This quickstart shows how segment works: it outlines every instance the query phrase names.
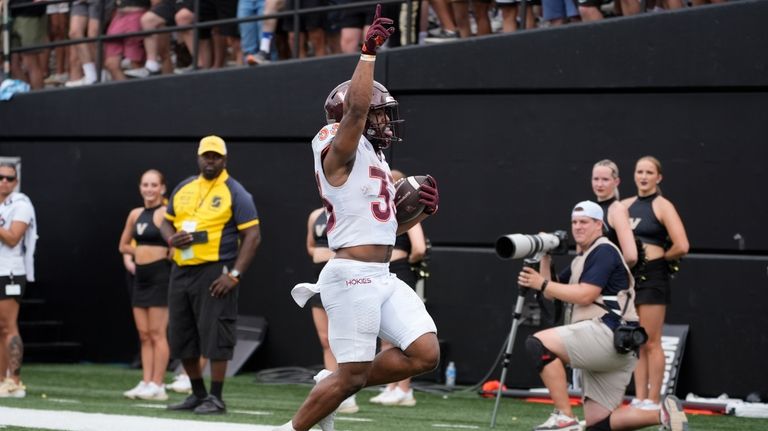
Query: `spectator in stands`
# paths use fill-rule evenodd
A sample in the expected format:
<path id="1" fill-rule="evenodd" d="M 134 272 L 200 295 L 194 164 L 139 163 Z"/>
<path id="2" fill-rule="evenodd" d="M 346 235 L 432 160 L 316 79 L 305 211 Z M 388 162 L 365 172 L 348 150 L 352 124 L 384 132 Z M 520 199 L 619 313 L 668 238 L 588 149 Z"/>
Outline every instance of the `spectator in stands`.
<path id="1" fill-rule="evenodd" d="M 169 405 L 168 410 L 189 410 L 199 414 L 219 414 L 227 412 L 222 395 L 228 360 L 232 359 L 236 341 L 235 334 L 241 276 L 248 269 L 260 242 L 260 230 L 258 214 L 252 197 L 226 170 L 227 154 L 226 144 L 220 137 L 211 135 L 201 139 L 197 152 L 200 175 L 186 179 L 176 187 L 170 198 L 161 232 L 169 245 L 175 248 L 169 288 L 169 339 L 172 357 L 181 359 L 185 370 L 190 379 L 193 393 L 180 403 Z M 210 360 L 211 377 L 210 394 L 206 391 L 199 360 L 201 355 Z"/>
<path id="2" fill-rule="evenodd" d="M 101 20 L 109 18 L 111 10 L 103 10 L 105 6 L 105 0 L 79 0 L 71 4 L 71 10 L 69 36 L 71 40 L 81 39 L 86 37 L 91 38 L 96 37 L 100 34 L 101 28 Z M 76 44 L 77 57 L 82 68 L 83 78 L 75 80 L 71 73 L 70 80 L 64 84 L 68 87 L 74 87 L 94 84 L 98 79 L 95 61 L 96 55 L 94 43 Z"/>
<path id="3" fill-rule="evenodd" d="M 171 34 L 166 32 L 146 36 L 143 41 L 146 54 L 146 61 L 142 67 L 125 70 L 125 76 L 136 78 L 142 78 L 163 73 L 173 73 L 170 48 Z M 150 9 L 141 16 L 140 22 L 142 31 L 156 30 L 177 25 L 173 16 L 178 12 L 175 0 L 152 0 Z M 185 4 L 181 3 L 179 9 Z"/>
<path id="4" fill-rule="evenodd" d="M 306 243 L 307 251 L 312 260 L 316 281 L 325 264 L 335 255 L 328 246 L 327 229 L 327 214 L 324 208 L 319 208 L 312 211 L 309 216 L 307 226 L 307 236 Z M 338 367 L 330 347 L 328 336 L 328 316 L 319 295 L 314 295 L 309 301 L 313 319 L 323 353 L 323 360 L 324 368 L 334 372 Z M 359 409 L 356 403 L 355 394 L 343 401 L 336 411 L 340 413 L 356 413 Z"/>
<path id="5" fill-rule="evenodd" d="M 145 53 L 142 43 L 142 37 L 129 37 L 120 39 L 106 41 L 104 45 L 105 49 L 105 68 L 110 73 L 113 80 L 126 80 L 126 75 L 122 72 L 121 64 L 123 57 L 129 59 L 133 68 L 138 68 L 145 61 Z M 141 31 L 141 18 L 150 6 L 150 0 L 116 0 L 116 11 L 110 22 L 106 35 L 113 35 Z"/>
<path id="6" fill-rule="evenodd" d="M 514 32 L 518 30 L 518 20 L 520 0 L 497 0 L 497 6 L 500 8 L 502 17 L 502 32 Z M 525 11 L 525 29 L 531 29 L 535 27 L 535 20 L 533 10 L 534 2 L 526 2 Z"/>
<path id="7" fill-rule="evenodd" d="M 261 33 L 262 21 L 251 21 L 249 22 L 240 22 L 239 28 L 241 39 L 241 47 L 245 63 L 249 65 L 255 65 L 254 56 L 259 50 L 259 36 Z M 265 6 L 264 0 L 238 0 L 237 18 L 243 18 L 262 14 Z"/>
<path id="8" fill-rule="evenodd" d="M 634 178 L 637 189 L 637 195 L 621 201 L 628 209 L 635 237 L 642 242 L 645 259 L 636 266 L 635 273 L 637 295 L 635 301 L 640 319 L 640 323 L 648 333 L 648 341 L 640 350 L 640 356 L 634 376 L 635 382 L 635 398 L 633 404 L 643 409 L 658 409 L 665 367 L 665 358 L 661 343 L 661 339 L 666 309 L 671 302 L 670 274 L 677 270 L 677 261 L 689 251 L 689 244 L 683 223 L 673 204 L 661 195 L 659 184 L 662 180 L 662 168 L 659 160 L 651 156 L 644 156 L 638 160 L 635 166 Z"/>
<path id="9" fill-rule="evenodd" d="M 69 16 L 69 4 L 66 0 L 60 3 L 50 4 L 46 5 L 46 12 L 48 16 L 48 23 L 49 41 L 54 42 L 66 40 L 68 36 Z M 53 49 L 47 49 L 43 58 L 42 63 L 46 70 L 50 60 L 50 54 L 53 53 L 55 63 L 54 72 L 49 75 L 45 82 L 47 84 L 58 85 L 62 85 L 68 80 L 69 54 L 70 46 L 61 46 Z"/>
<path id="10" fill-rule="evenodd" d="M 432 32 L 423 39 L 424 43 L 438 43 L 457 40 L 460 36 L 450 7 L 447 0 L 429 0 L 428 3 L 434 11 L 440 24 L 440 28 L 436 32 Z M 424 13 L 428 15 L 428 8 L 424 7 Z"/>
<path id="11" fill-rule="evenodd" d="M 624 390 L 630 379 L 637 360 L 637 343 L 614 343 L 617 327 L 638 328 L 638 318 L 631 300 L 634 296 L 634 280 L 617 247 L 603 236 L 603 212 L 600 206 L 590 200 L 577 203 L 571 213 L 572 236 L 580 252 L 558 278 L 561 282 L 554 282 L 550 275 L 551 258 L 547 255 L 540 260 L 541 274 L 530 267 L 524 267 L 518 278 L 518 285 L 539 291 L 547 298 L 574 304 L 571 323 L 537 332 L 526 340 L 525 347 L 553 401 L 555 410 L 546 422 L 534 428 L 534 431 L 554 430 L 581 431 L 582 427 L 573 413 L 568 394 L 564 363 L 581 370 L 584 390 L 582 399 L 587 431 L 631 430 L 660 424 L 666 429 L 677 431 L 687 430 L 687 421 L 680 402 L 674 395 L 666 396 L 661 411 L 646 411 L 631 407 L 621 408 Z"/>
<path id="12" fill-rule="evenodd" d="M 542 10 L 543 20 L 548 22 L 550 26 L 557 26 L 572 22 L 577 22 L 581 20 L 579 12 L 574 1 L 572 0 L 542 0 Z"/>
<path id="13" fill-rule="evenodd" d="M 272 18 L 261 21 L 261 36 L 257 52 L 252 55 L 246 55 L 245 61 L 248 65 L 253 66 L 270 63 L 271 59 L 272 46 L 278 26 L 278 19 Z M 284 8 L 284 0 L 264 0 L 264 10 L 263 15 L 269 15 L 277 13 Z"/>
<path id="14" fill-rule="evenodd" d="M 0 230 L 0 381 L 0 398 L 22 398 L 26 396 L 26 388 L 21 379 L 21 369 L 23 354 L 23 344 L 17 323 L 21 301 L 25 292 L 26 284 L 34 281 L 34 264 L 33 260 L 37 236 L 37 231 L 34 207 L 28 196 L 14 190 L 18 184 L 18 172 L 15 164 L 1 163 L 0 168 Z"/>
<path id="15" fill-rule="evenodd" d="M 484 35 L 491 34 L 491 27 L 489 14 L 490 0 L 451 0 L 450 4 L 457 27 L 461 38 L 465 38 L 473 36 L 470 24 L 470 3 L 472 8 L 477 28 L 477 35 Z"/>
<path id="16" fill-rule="evenodd" d="M 419 263 L 424 257 L 427 249 L 425 236 L 421 224 L 417 223 L 406 232 L 397 236 L 390 260 L 390 272 L 394 273 L 398 278 L 412 288 L 415 289 L 417 278 L 412 266 Z M 369 400 L 370 402 L 389 406 L 415 406 L 416 402 L 411 385 L 411 377 L 388 384 L 383 392 Z M 391 170 L 392 176 L 395 183 L 404 178 L 404 174 L 397 170 Z M 394 347 L 391 342 L 381 339 L 381 350 L 383 351 Z"/>
<path id="17" fill-rule="evenodd" d="M 48 26 L 45 5 L 35 5 L 19 8 L 11 8 L 10 13 L 13 19 L 10 31 L 10 44 L 12 48 L 22 48 L 42 44 L 48 42 Z M 18 79 L 28 82 L 32 90 L 44 88 L 44 81 L 48 68 L 40 51 L 26 51 L 19 54 L 21 61 L 13 61 L 14 67 L 13 75 Z M 9 7 L 20 4 L 29 3 L 25 0 L 10 0 Z"/>
<path id="18" fill-rule="evenodd" d="M 119 249 L 125 260 L 125 256 L 133 257 L 126 269 L 134 269 L 133 291 L 131 297 L 133 314 L 141 345 L 142 379 L 136 387 L 123 393 L 129 399 L 139 398 L 146 400 L 167 400 L 164 384 L 164 378 L 169 359 L 169 349 L 166 335 L 168 324 L 168 287 L 170 270 L 169 251 L 167 242 L 163 239 L 159 229 L 163 222 L 165 214 L 164 195 L 166 191 L 165 179 L 161 172 L 153 169 L 142 174 L 139 186 L 140 193 L 143 199 L 143 206 L 131 210 L 120 238 Z"/>
<path id="19" fill-rule="evenodd" d="M 237 25 L 232 24 L 218 26 L 199 28 L 198 68 L 221 68 L 226 64 L 227 50 L 227 44 L 230 43 L 239 47 L 239 38 Z M 199 22 L 204 22 L 222 19 L 234 18 L 237 14 L 237 0 L 200 0 Z M 194 2 L 190 0 L 179 0 L 176 5 L 177 9 L 175 16 L 176 24 L 180 26 L 191 25 L 199 19 L 194 10 Z M 180 36 L 190 53 L 194 54 L 194 30 L 180 31 Z"/>
<path id="20" fill-rule="evenodd" d="M 299 39 L 299 52 L 294 52 L 293 55 L 299 58 L 304 58 L 308 56 L 307 44 L 311 46 L 314 57 L 321 57 L 326 55 L 326 14 L 322 13 L 300 15 L 299 35 L 294 34 L 294 22 L 293 17 L 285 17 L 282 21 L 283 28 L 289 35 L 289 44 L 292 51 L 294 48 L 297 35 Z M 303 0 L 300 2 L 301 8 L 310 8 L 326 6 L 327 2 L 320 0 Z M 285 10 L 289 11 L 293 10 L 294 4 L 293 0 L 286 0 Z"/>
<path id="21" fill-rule="evenodd" d="M 619 202 L 619 192 L 618 187 L 620 183 L 618 166 L 611 160 L 605 159 L 598 162 L 593 166 L 591 184 L 598 203 L 604 212 L 605 217 L 603 221 L 604 235 L 622 251 L 623 258 L 631 269 L 638 262 L 638 252 L 635 240 L 629 220 L 629 214 L 626 207 Z"/>
<path id="22" fill-rule="evenodd" d="M 373 12 L 369 6 L 347 9 L 342 10 L 340 14 L 341 39 L 340 41 L 342 53 L 355 53 L 359 52 L 364 33 L 368 29 L 368 25 L 372 20 L 373 16 Z M 399 16 L 400 5 L 384 5 L 383 10 L 384 16 Z M 360 0 L 339 0 L 338 3 L 350 5 L 362 1 Z"/>

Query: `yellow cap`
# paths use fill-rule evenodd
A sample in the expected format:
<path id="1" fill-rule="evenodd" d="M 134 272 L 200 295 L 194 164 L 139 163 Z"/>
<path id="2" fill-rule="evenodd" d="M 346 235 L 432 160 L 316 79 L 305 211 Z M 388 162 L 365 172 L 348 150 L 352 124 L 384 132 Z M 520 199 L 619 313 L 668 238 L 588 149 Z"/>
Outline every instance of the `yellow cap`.
<path id="1" fill-rule="evenodd" d="M 226 145 L 223 139 L 215 135 L 210 135 L 202 138 L 200 142 L 198 151 L 198 155 L 201 155 L 207 152 L 214 152 L 224 156 L 227 154 Z"/>

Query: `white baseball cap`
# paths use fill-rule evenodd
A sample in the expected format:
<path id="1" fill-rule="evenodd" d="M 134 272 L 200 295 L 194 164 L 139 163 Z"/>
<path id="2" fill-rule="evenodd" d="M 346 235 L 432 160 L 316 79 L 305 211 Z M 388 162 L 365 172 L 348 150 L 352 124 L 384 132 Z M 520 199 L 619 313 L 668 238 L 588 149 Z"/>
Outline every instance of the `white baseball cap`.
<path id="1" fill-rule="evenodd" d="M 602 221 L 604 214 L 603 209 L 596 203 L 588 200 L 577 203 L 574 208 L 571 215 L 572 219 L 579 216 L 584 216 L 592 218 L 598 220 Z"/>

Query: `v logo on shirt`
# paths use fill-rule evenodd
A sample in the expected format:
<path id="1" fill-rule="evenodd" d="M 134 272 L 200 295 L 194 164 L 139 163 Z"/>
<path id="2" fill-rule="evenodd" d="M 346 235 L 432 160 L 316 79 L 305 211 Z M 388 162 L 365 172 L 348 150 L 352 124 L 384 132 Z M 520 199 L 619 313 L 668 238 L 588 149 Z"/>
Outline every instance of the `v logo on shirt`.
<path id="1" fill-rule="evenodd" d="M 143 234 L 146 229 L 148 225 L 148 223 L 137 223 L 136 228 L 138 235 L 143 235 Z"/>

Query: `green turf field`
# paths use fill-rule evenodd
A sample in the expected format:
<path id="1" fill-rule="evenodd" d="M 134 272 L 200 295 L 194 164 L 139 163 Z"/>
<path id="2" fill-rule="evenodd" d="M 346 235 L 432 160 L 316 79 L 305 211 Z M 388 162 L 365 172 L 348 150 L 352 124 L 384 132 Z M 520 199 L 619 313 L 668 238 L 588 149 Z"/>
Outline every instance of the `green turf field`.
<path id="1" fill-rule="evenodd" d="M 59 410 L 144 416 L 151 417 L 268 425 L 278 425 L 288 421 L 311 387 L 306 384 L 280 384 L 256 382 L 255 374 L 243 374 L 227 380 L 224 389 L 224 397 L 230 413 L 222 416 L 201 417 L 188 413 L 173 413 L 150 405 L 164 406 L 164 403 L 123 399 L 122 392 L 133 387 L 140 379 L 140 372 L 120 366 L 84 364 L 80 365 L 25 365 L 23 377 L 28 393 L 25 399 L 0 399 L 0 407 L 14 407 L 34 409 Z M 494 400 L 481 398 L 473 393 L 458 391 L 446 396 L 439 393 L 416 392 L 418 404 L 414 407 L 387 407 L 369 404 L 366 400 L 377 393 L 374 389 L 366 389 L 358 395 L 359 412 L 352 415 L 339 415 L 336 429 L 354 431 L 388 430 L 411 431 L 437 429 L 488 429 Z M 552 407 L 548 405 L 534 404 L 505 397 L 501 402 L 496 429 L 505 430 L 528 430 L 545 420 Z M 715 430 L 762 431 L 768 429 L 768 420 L 740 418 L 727 416 L 689 416 L 691 430 Z M 0 430 L 30 431 L 34 428 L 4 427 L 0 416 Z M 184 395 L 171 394 L 170 402 L 180 401 Z M 577 413 L 581 418 L 581 411 L 577 408 Z"/>

